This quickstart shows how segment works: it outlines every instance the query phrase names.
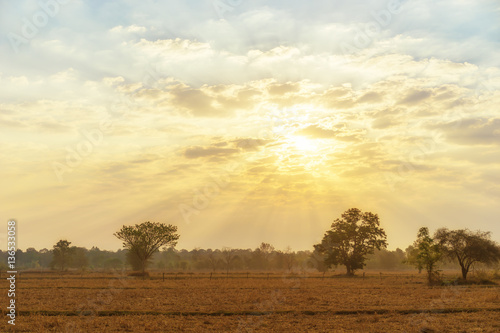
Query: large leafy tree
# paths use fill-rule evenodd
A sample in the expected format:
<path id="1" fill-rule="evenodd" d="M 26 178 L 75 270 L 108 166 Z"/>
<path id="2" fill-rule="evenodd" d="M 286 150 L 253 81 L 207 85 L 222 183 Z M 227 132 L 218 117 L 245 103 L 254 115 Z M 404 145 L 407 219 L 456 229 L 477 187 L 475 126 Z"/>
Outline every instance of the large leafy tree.
<path id="1" fill-rule="evenodd" d="M 316 253 L 325 255 L 325 263 L 327 267 L 341 265 L 345 265 L 347 275 L 354 275 L 355 271 L 364 267 L 367 255 L 373 253 L 375 249 L 381 249 L 387 246 L 385 231 L 381 228 L 378 215 L 368 212 L 362 212 L 356 208 L 351 208 L 344 213 L 332 223 L 331 229 L 326 232 L 321 243 L 314 245 Z"/>
<path id="2" fill-rule="evenodd" d="M 53 247 L 53 252 L 52 250 L 53 258 L 51 264 L 52 267 L 57 267 L 61 270 L 65 270 L 71 264 L 73 257 L 74 252 L 74 248 L 70 248 L 71 241 L 63 240 L 59 240 Z"/>
<path id="3" fill-rule="evenodd" d="M 490 233 L 478 231 L 474 232 L 466 229 L 454 230 L 449 230 L 446 228 L 441 228 L 436 231 L 435 236 L 436 239 L 442 247 L 444 253 L 448 258 L 457 260 L 461 268 L 462 277 L 465 281 L 469 271 L 473 264 L 478 262 L 486 264 L 493 264 L 500 261 L 500 248 L 498 244 L 490 239 Z"/>
<path id="4" fill-rule="evenodd" d="M 441 246 L 431 238 L 427 227 L 421 227 L 418 232 L 417 239 L 411 247 L 407 251 L 407 257 L 406 261 L 419 269 L 419 273 L 423 269 L 425 269 L 427 273 L 428 283 L 433 285 L 436 280 L 436 267 L 438 262 L 442 257 Z"/>
<path id="5" fill-rule="evenodd" d="M 163 246 L 175 246 L 180 236 L 176 234 L 177 228 L 176 226 L 155 222 L 150 222 L 148 221 L 143 223 L 132 226 L 123 226 L 119 231 L 114 234 L 117 238 L 123 241 L 123 245 L 128 251 L 127 259 L 134 269 L 139 269 L 144 273 L 148 263 L 152 256 Z"/>

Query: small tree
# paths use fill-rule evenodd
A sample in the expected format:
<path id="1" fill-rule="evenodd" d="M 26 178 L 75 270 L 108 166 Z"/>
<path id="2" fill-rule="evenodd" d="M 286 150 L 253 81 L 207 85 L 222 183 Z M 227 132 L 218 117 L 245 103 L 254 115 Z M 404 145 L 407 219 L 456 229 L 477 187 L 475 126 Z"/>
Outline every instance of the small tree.
<path id="1" fill-rule="evenodd" d="M 417 240 L 415 241 L 411 250 L 407 252 L 407 262 L 413 265 L 421 271 L 425 267 L 429 284 L 433 284 L 436 280 L 436 268 L 437 262 L 442 258 L 442 253 L 439 244 L 435 243 L 433 239 L 430 237 L 428 228 L 422 226 L 417 235 Z"/>
<path id="2" fill-rule="evenodd" d="M 73 247 L 71 248 L 72 252 L 72 261 L 71 263 L 72 267 L 77 268 L 81 270 L 83 270 L 89 266 L 89 263 L 87 255 L 87 251 L 85 248 L 79 247 Z"/>
<path id="3" fill-rule="evenodd" d="M 500 261 L 500 248 L 498 244 L 490 239 L 490 233 L 478 231 L 474 232 L 466 229 L 454 230 L 449 230 L 445 228 L 441 228 L 436 231 L 435 236 L 442 248 L 444 253 L 448 258 L 457 260 L 461 268 L 462 278 L 466 281 L 467 275 L 472 265 L 477 262 L 483 263 L 489 265 L 494 264 Z"/>
<path id="4" fill-rule="evenodd" d="M 288 270 L 289 273 L 290 271 L 291 273 L 292 269 L 296 263 L 295 253 L 294 252 L 290 246 L 287 246 L 284 252 L 283 253 L 285 259 L 285 263 L 286 267 Z"/>
<path id="5" fill-rule="evenodd" d="M 365 266 L 366 256 L 369 254 L 373 254 L 375 249 L 385 248 L 387 245 L 385 232 L 380 226 L 378 215 L 368 212 L 362 213 L 358 208 L 352 208 L 343 213 L 340 219 L 336 219 L 331 226 L 331 229 L 326 232 L 321 243 L 313 246 L 318 253 L 326 255 L 325 261 L 326 267 L 336 266 L 340 264 L 345 266 L 347 275 L 352 276 L 356 270 L 361 269 Z"/>
<path id="6" fill-rule="evenodd" d="M 271 244 L 262 242 L 258 249 L 262 255 L 264 260 L 264 269 L 267 270 L 269 269 L 270 261 L 270 259 L 274 252 L 275 248 Z"/>
<path id="7" fill-rule="evenodd" d="M 123 263 L 121 259 L 117 258 L 109 258 L 104 261 L 103 266 L 106 269 L 111 269 L 115 270 L 120 269 L 123 265 Z"/>
<path id="8" fill-rule="evenodd" d="M 212 271 L 215 272 L 219 264 L 220 260 L 219 256 L 220 252 L 219 250 L 215 250 L 215 251 L 210 250 L 208 251 L 207 252 L 207 260 Z"/>
<path id="9" fill-rule="evenodd" d="M 230 269 L 231 269 L 235 260 L 237 259 L 236 252 L 235 250 L 228 247 L 223 247 L 221 253 L 223 262 L 226 268 L 226 271 L 227 275 Z"/>
<path id="10" fill-rule="evenodd" d="M 24 263 L 27 267 L 34 268 L 38 268 L 40 267 L 39 262 L 39 253 L 32 247 L 28 248 L 27 248 L 23 258 Z"/>
<path id="11" fill-rule="evenodd" d="M 148 263 L 152 256 L 163 246 L 175 246 L 180 236 L 175 233 L 178 227 L 157 222 L 150 222 L 148 221 L 143 223 L 132 226 L 123 226 L 119 231 L 114 234 L 117 238 L 123 241 L 123 245 L 128 251 L 127 258 L 133 267 L 139 268 L 144 275 Z"/>
<path id="12" fill-rule="evenodd" d="M 59 240 L 53 247 L 53 252 L 52 250 L 53 258 L 51 264 L 52 267 L 59 267 L 62 271 L 66 269 L 71 263 L 74 249 L 70 247 L 71 242 L 64 240 Z"/>

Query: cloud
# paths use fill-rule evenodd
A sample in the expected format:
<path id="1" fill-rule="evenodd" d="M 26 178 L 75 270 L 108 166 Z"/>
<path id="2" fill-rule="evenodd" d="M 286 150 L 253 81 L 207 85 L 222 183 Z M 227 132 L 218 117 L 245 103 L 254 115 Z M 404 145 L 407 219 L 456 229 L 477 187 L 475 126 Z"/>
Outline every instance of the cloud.
<path id="1" fill-rule="evenodd" d="M 60 132 L 64 132 L 70 130 L 71 128 L 59 122 L 52 121 L 48 122 L 46 121 L 42 121 L 44 122 L 39 122 L 37 125 L 43 130 L 47 131 Z"/>
<path id="2" fill-rule="evenodd" d="M 377 129 L 384 129 L 395 126 L 402 124 L 397 120 L 391 117 L 382 117 L 375 119 L 372 123 L 372 128 Z"/>
<path id="3" fill-rule="evenodd" d="M 360 97 L 357 101 L 357 103 L 376 103 L 381 102 L 383 98 L 382 95 L 376 92 L 367 92 L 367 93 Z"/>
<path id="4" fill-rule="evenodd" d="M 259 147 L 264 146 L 271 141 L 269 140 L 258 139 L 248 138 L 244 138 L 246 139 L 241 139 L 233 140 L 232 143 L 237 145 L 235 146 L 244 150 L 254 151 L 258 150 Z"/>
<path id="5" fill-rule="evenodd" d="M 233 155 L 239 152 L 239 149 L 230 148 L 208 147 L 204 147 L 196 146 L 187 148 L 184 152 L 184 156 L 189 159 L 194 159 L 202 157 L 210 157 L 215 156 L 220 157 Z"/>
<path id="6" fill-rule="evenodd" d="M 186 109 L 194 116 L 201 117 L 208 117 L 219 116 L 228 112 L 226 111 L 219 110 L 213 107 L 213 99 L 204 92 L 198 89 L 185 88 L 176 89 L 171 92 L 173 99 L 173 104 L 178 107 Z"/>
<path id="7" fill-rule="evenodd" d="M 195 239 L 185 246 L 203 246 L 203 236 L 193 237 L 190 230 L 211 230 L 218 235 L 210 239 L 227 239 L 220 222 L 226 209 L 228 225 L 244 216 L 236 210 L 251 211 L 250 200 L 258 207 L 273 207 L 247 225 L 260 235 L 259 223 L 276 226 L 276 230 L 299 230 L 292 243 L 304 238 L 304 228 L 315 238 L 325 230 L 334 207 L 367 203 L 375 212 L 388 206 L 412 218 L 401 229 L 414 230 L 422 220 L 454 211 L 458 218 L 484 211 L 485 221 L 495 221 L 499 208 L 491 197 L 498 194 L 498 174 L 500 79 L 498 1 L 407 1 L 401 13 L 392 15 L 389 23 L 369 35 L 369 44 L 352 54 L 344 54 L 339 45 L 352 42 L 374 19 L 373 14 L 386 9 L 388 1 L 265 1 L 228 1 L 234 8 L 220 16 L 210 1 L 158 1 L 130 2 L 111 1 L 74 1 L 60 7 L 60 12 L 15 54 L 7 39 L 0 46 L 3 61 L 0 65 L 0 119 L 5 188 L 11 189 L 2 200 L 29 228 L 57 221 L 71 221 L 55 225 L 60 232 L 72 232 L 71 226 L 82 225 L 90 235 L 83 243 L 108 247 L 109 236 L 123 220 L 141 220 L 145 215 L 167 217 L 180 226 L 185 222 L 175 213 L 178 197 L 192 205 L 192 189 L 203 187 L 206 177 L 238 159 L 244 170 L 230 173 L 232 184 L 220 194 L 202 214 L 205 224 L 183 231 L 183 239 Z M 58 187 L 51 162 L 65 163 L 68 150 L 75 151 L 89 140 L 82 132 L 98 129 L 104 114 L 110 118 L 114 126 L 81 162 L 64 175 L 66 184 Z M 20 34 L 24 18 L 30 19 L 40 8 L 36 1 L 8 3 L 0 14 L 0 30 Z M 397 183 L 391 195 L 384 172 L 392 173 Z M 313 214 L 321 214 L 321 227 L 310 227 Z M 96 234 L 103 235 L 103 243 L 93 244 Z M 66 213 L 52 202 L 73 208 Z M 401 215 L 393 220 L 392 228 L 398 228 Z M 278 213 L 286 206 L 287 219 Z M 453 202 L 444 211 L 442 202 Z M 95 220 L 95 227 L 83 222 Z M 413 232 L 404 240 L 413 241 Z M 472 209 L 463 211 L 464 202 Z M 43 243 L 36 237 L 30 241 Z"/>
<path id="8" fill-rule="evenodd" d="M 399 104 L 410 105 L 414 105 L 423 101 L 431 97 L 432 93 L 431 91 L 425 90 L 417 90 L 411 92 L 402 99 L 399 103 Z"/>
<path id="9" fill-rule="evenodd" d="M 1 117 L 0 120 L 0 127 L 15 128 L 22 128 L 26 127 L 26 124 L 20 121 L 11 119 L 6 119 L 6 117 Z M 3 118 L 5 119 L 2 119 Z"/>
<path id="10" fill-rule="evenodd" d="M 194 146 L 186 148 L 183 153 L 183 156 L 189 159 L 193 159 L 205 157 L 217 158 L 211 161 L 222 161 L 223 158 L 246 152 L 258 151 L 260 147 L 267 145 L 271 141 L 269 140 L 250 138 L 240 138 L 226 141 L 217 141 L 208 146 Z M 217 140 L 221 138 L 213 138 Z"/>
<path id="11" fill-rule="evenodd" d="M 147 32 L 147 28 L 133 24 L 134 25 L 132 25 L 125 27 L 121 26 L 121 25 L 113 27 L 113 28 L 109 30 L 114 33 L 135 33 L 140 34 L 138 33 L 143 33 Z"/>
<path id="12" fill-rule="evenodd" d="M 300 86 L 296 83 L 292 84 L 293 83 L 287 83 L 283 84 L 273 84 L 268 87 L 268 90 L 271 95 L 283 95 L 287 93 L 293 92 L 297 92 L 299 90 Z"/>
<path id="13" fill-rule="evenodd" d="M 297 134 L 301 135 L 310 136 L 316 138 L 333 138 L 337 136 L 338 135 L 338 131 L 327 129 L 325 129 L 317 125 L 311 125 L 309 126 L 304 128 L 296 132 Z"/>
<path id="14" fill-rule="evenodd" d="M 432 127 L 442 130 L 450 142 L 462 145 L 500 145 L 500 118 L 469 118 L 438 125 Z"/>

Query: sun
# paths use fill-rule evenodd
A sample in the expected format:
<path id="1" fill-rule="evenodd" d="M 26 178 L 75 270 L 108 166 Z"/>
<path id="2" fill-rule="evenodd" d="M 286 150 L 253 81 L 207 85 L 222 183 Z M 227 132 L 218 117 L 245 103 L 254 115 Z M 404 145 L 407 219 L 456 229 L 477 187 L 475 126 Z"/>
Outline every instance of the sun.
<path id="1" fill-rule="evenodd" d="M 312 152 L 317 150 L 318 148 L 318 143 L 314 140 L 301 136 L 290 136 L 288 139 L 290 146 L 296 150 L 303 152 Z"/>
<path id="2" fill-rule="evenodd" d="M 318 139 L 314 139 L 298 135 L 288 135 L 282 139 L 284 144 L 280 145 L 276 153 L 277 158 L 276 163 L 280 171 L 287 172 L 301 170 L 315 177 L 320 177 L 326 173 L 325 164 L 328 158 L 328 152 L 331 152 L 331 147 L 324 140 Z"/>

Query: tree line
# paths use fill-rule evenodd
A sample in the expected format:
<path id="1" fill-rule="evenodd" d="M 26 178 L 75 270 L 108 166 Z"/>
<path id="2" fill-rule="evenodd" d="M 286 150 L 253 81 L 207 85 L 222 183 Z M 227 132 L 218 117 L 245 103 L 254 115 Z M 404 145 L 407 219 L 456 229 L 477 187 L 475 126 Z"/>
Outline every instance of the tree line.
<path id="1" fill-rule="evenodd" d="M 206 271 L 219 272 L 248 270 L 261 271 L 296 271 L 304 269 L 317 269 L 322 272 L 322 268 L 313 256 L 313 251 L 292 251 L 290 247 L 284 250 L 278 250 L 268 243 L 264 243 L 254 249 L 234 249 L 225 247 L 220 249 L 206 249 L 196 248 L 192 250 L 169 248 L 156 252 L 148 264 L 149 269 L 168 271 Z M 25 251 L 18 249 L 16 253 L 17 265 L 21 270 L 89 270 L 140 270 L 129 262 L 127 249 L 114 251 L 102 250 L 96 247 L 88 248 L 72 246 L 70 242 L 63 240 L 58 242 L 57 247 L 68 248 L 67 254 L 60 255 L 60 250 L 27 248 Z M 405 252 L 399 248 L 393 251 L 385 250 L 377 251 L 368 258 L 366 268 L 381 270 L 392 270 L 411 269 L 409 265 L 402 262 L 405 257 Z M 0 270 L 6 271 L 7 251 L 0 251 Z"/>
<path id="2" fill-rule="evenodd" d="M 148 268 L 164 270 L 208 270 L 213 271 L 250 270 L 287 270 L 291 272 L 295 270 L 316 269 L 322 273 L 343 265 L 347 276 L 352 276 L 357 271 L 364 268 L 379 269 L 400 269 L 415 267 L 420 271 L 425 270 L 430 284 L 439 280 L 438 266 L 448 268 L 460 266 L 463 281 L 475 264 L 494 265 L 500 263 L 500 246 L 492 240 L 489 232 L 471 231 L 467 229 L 451 230 L 444 228 L 438 229 L 432 237 L 426 227 L 420 228 L 415 242 L 405 250 L 388 251 L 385 230 L 380 226 L 379 215 L 369 212 L 363 212 L 356 208 L 351 208 L 334 221 L 320 243 L 314 245 L 312 251 L 293 251 L 289 247 L 283 251 L 275 249 L 271 244 L 262 242 L 256 249 L 234 249 L 226 247 L 214 250 L 197 248 L 190 251 L 184 250 L 179 251 L 174 248 L 179 238 L 176 226 L 157 222 L 146 222 L 130 226 L 124 226 L 113 235 L 123 242 L 124 250 L 112 251 L 103 251 L 95 247 L 89 250 L 74 246 L 67 240 L 59 240 L 51 250 L 43 249 L 39 251 L 29 247 L 25 252 L 17 250 L 18 267 L 36 269 L 48 268 L 61 270 L 74 269 L 124 269 L 129 268 L 146 276 Z M 6 252 L 0 252 L 0 256 L 7 256 Z"/>

